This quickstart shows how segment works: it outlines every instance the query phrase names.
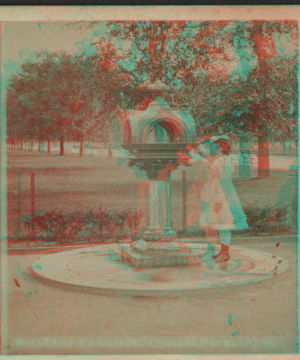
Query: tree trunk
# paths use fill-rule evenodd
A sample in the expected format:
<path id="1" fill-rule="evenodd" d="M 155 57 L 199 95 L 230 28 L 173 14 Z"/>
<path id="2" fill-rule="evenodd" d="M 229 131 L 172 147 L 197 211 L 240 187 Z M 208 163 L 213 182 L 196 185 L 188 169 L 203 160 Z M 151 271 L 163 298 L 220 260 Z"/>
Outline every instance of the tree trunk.
<path id="1" fill-rule="evenodd" d="M 51 141 L 49 139 L 48 141 L 48 146 L 47 153 L 50 154 Z"/>
<path id="2" fill-rule="evenodd" d="M 22 152 L 23 148 L 23 141 L 21 138 L 20 143 L 20 149 Z"/>
<path id="3" fill-rule="evenodd" d="M 60 156 L 63 156 L 64 154 L 64 139 L 63 135 L 60 139 Z"/>
<path id="4" fill-rule="evenodd" d="M 39 138 L 38 143 L 38 152 L 41 152 L 41 141 Z"/>
<path id="5" fill-rule="evenodd" d="M 45 150 L 44 145 L 44 139 L 42 139 L 41 142 L 41 152 L 43 155 Z"/>
<path id="6" fill-rule="evenodd" d="M 31 140 L 31 151 L 33 151 L 33 148 L 34 142 L 35 141 Z"/>
<path id="7" fill-rule="evenodd" d="M 259 148 L 258 155 L 258 177 L 265 177 L 270 176 L 270 164 L 269 149 L 269 145 L 267 137 L 263 136 L 259 137 L 258 138 L 258 144 Z"/>
<path id="8" fill-rule="evenodd" d="M 83 157 L 83 144 L 84 146 L 83 141 L 82 139 L 80 142 L 80 152 L 79 156 L 82 157 Z"/>
<path id="9" fill-rule="evenodd" d="M 285 156 L 286 152 L 286 141 L 283 141 L 283 153 Z"/>
<path id="10" fill-rule="evenodd" d="M 110 131 L 109 129 L 108 140 L 108 159 L 112 159 L 112 155 L 111 140 L 111 136 Z"/>

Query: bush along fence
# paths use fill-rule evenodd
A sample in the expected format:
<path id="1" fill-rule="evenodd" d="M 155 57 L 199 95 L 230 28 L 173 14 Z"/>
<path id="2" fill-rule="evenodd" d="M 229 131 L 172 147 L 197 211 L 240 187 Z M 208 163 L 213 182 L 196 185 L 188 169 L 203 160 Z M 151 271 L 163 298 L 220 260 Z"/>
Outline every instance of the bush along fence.
<path id="1" fill-rule="evenodd" d="M 239 233 L 261 234 L 265 234 L 286 233 L 290 231 L 290 224 L 289 220 L 290 212 L 288 206 L 283 206 L 279 208 L 271 205 L 263 207 L 260 207 L 256 205 L 247 205 L 244 209 L 246 215 L 249 228 L 238 232 Z"/>
<path id="2" fill-rule="evenodd" d="M 33 215 L 23 216 L 21 220 L 25 228 L 22 239 L 56 241 L 85 240 L 89 241 L 94 240 L 110 240 L 108 239 L 118 240 L 130 237 L 136 232 L 139 227 L 142 216 L 142 212 L 138 209 L 111 209 L 102 207 L 95 210 L 55 210 L 44 212 L 34 213 Z"/>
<path id="3" fill-rule="evenodd" d="M 18 241 L 31 240 L 37 240 L 58 242 L 79 241 L 99 241 L 120 240 L 128 238 L 134 238 L 140 229 L 141 220 L 143 215 L 140 209 L 113 209 L 100 207 L 99 209 L 91 210 L 55 210 L 44 212 L 35 213 L 31 215 L 21 217 L 21 221 L 25 228 L 22 238 Z M 287 220 L 289 213 L 287 207 L 277 208 L 270 206 L 263 207 L 256 205 L 249 205 L 244 208 L 248 222 L 248 229 L 241 231 L 234 231 L 236 235 L 240 234 L 252 236 L 273 234 L 280 233 L 288 233 L 290 229 Z M 177 228 L 178 236 L 203 236 L 206 234 L 198 227 L 188 228 L 184 231 Z"/>
<path id="4" fill-rule="evenodd" d="M 244 211 L 247 217 L 248 229 L 242 230 L 234 230 L 232 234 L 239 235 L 247 235 L 252 236 L 267 235 L 286 234 L 290 232 L 291 228 L 290 221 L 289 223 L 290 210 L 288 206 L 276 207 L 272 205 L 267 205 L 263 206 L 255 204 L 247 205 L 244 207 Z M 189 227 L 186 231 L 180 230 L 178 232 L 179 236 L 205 236 L 205 232 L 198 227 Z"/>

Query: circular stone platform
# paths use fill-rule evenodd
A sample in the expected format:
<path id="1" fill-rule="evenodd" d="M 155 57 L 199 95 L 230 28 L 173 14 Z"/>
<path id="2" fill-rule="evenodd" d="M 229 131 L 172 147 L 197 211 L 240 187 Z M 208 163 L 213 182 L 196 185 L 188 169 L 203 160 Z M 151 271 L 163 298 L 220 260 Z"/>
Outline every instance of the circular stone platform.
<path id="1" fill-rule="evenodd" d="M 288 267 L 287 262 L 283 259 L 265 252 L 236 247 L 232 247 L 230 251 L 231 257 L 227 263 L 215 263 L 213 259 L 194 266 L 185 265 L 179 266 L 151 267 L 131 267 L 109 259 L 109 245 L 100 245 L 92 247 L 83 248 L 39 256 L 33 261 L 22 264 L 22 268 L 45 283 L 73 290 L 104 294 L 117 294 L 147 296 L 171 296 L 187 294 L 196 294 L 204 289 L 234 286 L 267 279 L 271 277 L 276 273 L 277 275 L 285 271 Z M 200 255 L 205 253 L 207 245 L 203 244 L 192 244 L 185 244 L 198 251 Z"/>

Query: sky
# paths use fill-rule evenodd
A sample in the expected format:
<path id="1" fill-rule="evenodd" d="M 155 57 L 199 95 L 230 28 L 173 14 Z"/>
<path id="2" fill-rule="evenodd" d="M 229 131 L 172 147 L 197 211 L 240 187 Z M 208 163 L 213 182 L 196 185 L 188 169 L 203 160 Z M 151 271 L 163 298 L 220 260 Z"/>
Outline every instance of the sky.
<path id="1" fill-rule="evenodd" d="M 33 53 L 44 49 L 50 52 L 64 51 L 68 53 L 73 54 L 80 51 L 80 42 L 92 42 L 93 38 L 97 36 L 97 34 L 101 34 L 100 30 L 95 35 L 93 30 L 80 29 L 80 26 L 66 26 L 66 23 L 47 23 L 25 22 L 14 22 L 5 24 L 4 35 L 2 42 L 3 60 L 8 66 L 7 70 L 11 73 L 20 70 L 20 64 Z"/>

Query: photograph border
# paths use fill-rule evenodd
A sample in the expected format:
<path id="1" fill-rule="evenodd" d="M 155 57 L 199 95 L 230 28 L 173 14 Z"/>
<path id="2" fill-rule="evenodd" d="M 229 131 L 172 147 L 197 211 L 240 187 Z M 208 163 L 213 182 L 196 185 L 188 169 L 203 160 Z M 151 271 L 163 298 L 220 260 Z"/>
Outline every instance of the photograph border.
<path id="1" fill-rule="evenodd" d="M 144 6 L 87 6 L 80 5 L 76 6 L 2 6 L 0 10 L 0 29 L 1 33 L 0 40 L 1 64 L 4 56 L 5 42 L 5 22 L 32 22 L 103 21 L 116 20 L 120 21 L 151 20 L 164 20 L 199 21 L 208 20 L 212 21 L 227 20 L 245 21 L 250 20 L 291 20 L 298 21 L 298 28 L 300 28 L 300 5 L 248 6 L 159 6 L 152 5 Z M 6 129 L 6 77 L 1 66 L 1 186 L 1 202 L 0 206 L 1 216 L 1 332 L 1 343 L 6 344 L 7 328 L 7 202 L 7 176 Z M 300 247 L 298 243 L 298 277 L 297 281 L 298 289 L 298 350 L 300 347 L 300 309 L 299 305 L 300 273 Z M 257 359 L 273 358 L 280 359 L 300 359 L 300 355 L 250 355 Z M 102 355 L 101 358 L 113 359 L 129 358 L 142 359 L 144 355 Z M 201 355 L 202 359 L 208 358 L 212 359 L 216 358 L 237 359 L 245 355 Z M 158 358 L 179 359 L 182 355 L 146 355 Z M 300 66 L 298 65 L 298 104 L 300 103 Z M 298 37 L 298 64 L 300 64 L 300 31 Z M 200 355 L 184 355 L 184 358 L 198 359 Z M 298 106 L 298 139 L 300 134 L 299 124 L 300 112 L 300 107 Z M 90 355 L 86 358 L 98 357 L 99 355 Z M 23 359 L 28 359 L 32 356 L 22 356 Z M 299 208 L 298 210 L 298 225 L 300 220 Z M 72 359 L 78 358 L 80 356 L 72 356 Z M 57 356 L 46 356 L 51 359 Z M 43 358 L 43 356 L 35 356 L 35 358 Z M 298 192 L 298 205 L 300 196 Z M 6 352 L 2 350 L 2 356 Z M 13 355 L 6 358 L 13 358 Z M 80 358 L 85 358 L 82 354 Z"/>

